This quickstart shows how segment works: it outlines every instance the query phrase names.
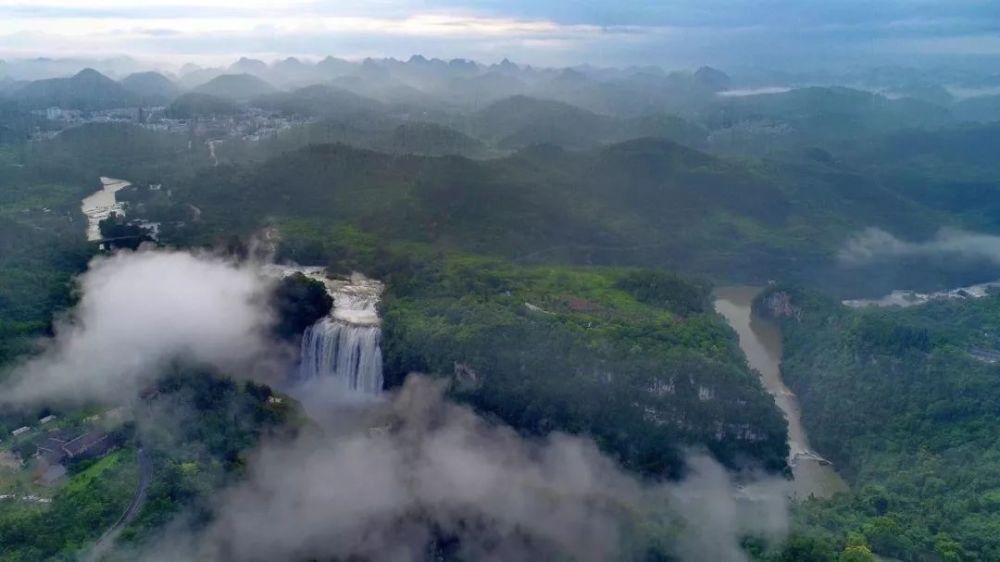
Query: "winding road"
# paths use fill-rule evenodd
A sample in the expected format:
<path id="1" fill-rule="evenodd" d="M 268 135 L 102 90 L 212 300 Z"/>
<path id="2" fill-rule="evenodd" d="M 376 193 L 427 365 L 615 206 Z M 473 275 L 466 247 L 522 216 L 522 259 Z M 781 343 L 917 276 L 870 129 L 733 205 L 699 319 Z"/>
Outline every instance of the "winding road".
<path id="1" fill-rule="evenodd" d="M 88 562 L 95 562 L 101 559 L 111 548 L 123 528 L 137 516 L 146 498 L 150 482 L 152 478 L 152 463 L 145 449 L 140 447 L 137 452 L 137 456 L 139 472 L 139 481 L 130 503 L 119 519 L 110 527 L 104 533 L 97 541 L 84 559 Z"/>

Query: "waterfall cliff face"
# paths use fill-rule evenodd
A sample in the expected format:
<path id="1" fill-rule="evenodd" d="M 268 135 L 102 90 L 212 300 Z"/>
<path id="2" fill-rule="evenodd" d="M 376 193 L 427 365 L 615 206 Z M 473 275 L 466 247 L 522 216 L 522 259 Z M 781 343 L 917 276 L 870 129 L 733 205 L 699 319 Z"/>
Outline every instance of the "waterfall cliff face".
<path id="1" fill-rule="evenodd" d="M 347 390 L 373 394 L 381 392 L 383 384 L 381 341 L 381 329 L 377 326 L 355 325 L 330 317 L 321 320 L 306 330 L 302 340 L 299 371 L 299 380 L 309 380 L 319 377 L 333 377 Z"/>
<path id="2" fill-rule="evenodd" d="M 300 361 L 294 377 L 300 382 L 312 381 L 322 377 L 334 379 L 334 384 L 346 392 L 376 395 L 383 389 L 383 374 L 380 319 L 377 312 L 377 307 L 383 288 L 382 283 L 354 273 L 349 279 L 332 279 L 327 277 L 321 268 L 311 267 L 279 267 L 281 274 L 286 275 L 298 272 L 323 283 L 334 301 L 332 312 L 307 329 L 303 335 L 300 350 Z"/>
<path id="3" fill-rule="evenodd" d="M 376 309 L 383 287 L 379 282 L 354 273 L 349 280 L 329 279 L 324 276 L 319 278 L 326 286 L 334 300 L 334 305 L 330 315 L 308 328 L 303 336 L 300 355 L 299 380 L 307 381 L 320 377 L 332 377 L 343 390 L 375 395 L 382 391 L 383 379 L 380 320 Z"/>

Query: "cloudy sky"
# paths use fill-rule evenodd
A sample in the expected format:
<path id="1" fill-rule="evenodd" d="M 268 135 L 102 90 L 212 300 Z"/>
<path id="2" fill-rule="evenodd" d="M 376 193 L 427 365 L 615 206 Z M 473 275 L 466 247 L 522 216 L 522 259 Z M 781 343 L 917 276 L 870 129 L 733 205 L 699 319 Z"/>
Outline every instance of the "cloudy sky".
<path id="1" fill-rule="evenodd" d="M 835 57 L 842 61 L 941 55 L 1000 55 L 1000 0 L 353 0 L 0 0 L 0 58 L 81 55 L 126 55 L 175 61 L 222 62 L 243 54 L 265 58 L 292 55 L 316 59 L 329 54 L 345 57 L 385 56 L 406 57 L 414 53 L 444 58 L 465 57 L 490 62 L 506 57 L 539 65 L 606 64 L 657 64 L 665 66 L 812 61 Z"/>

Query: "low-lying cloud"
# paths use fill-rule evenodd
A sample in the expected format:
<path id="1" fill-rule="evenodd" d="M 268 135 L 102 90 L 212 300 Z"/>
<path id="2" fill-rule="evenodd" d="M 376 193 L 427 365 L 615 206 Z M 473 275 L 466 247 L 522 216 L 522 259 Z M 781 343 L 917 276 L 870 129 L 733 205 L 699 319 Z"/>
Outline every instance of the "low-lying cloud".
<path id="1" fill-rule="evenodd" d="M 214 517 L 208 528 L 191 534 L 182 516 L 140 556 L 148 560 L 307 560 L 311 559 L 421 561 L 443 554 L 482 561 L 642 559 L 650 547 L 684 560 L 745 561 L 739 540 L 748 533 L 779 539 L 787 529 L 786 482 L 770 477 L 739 487 L 719 464 L 703 455 L 689 458 L 689 476 L 680 483 L 647 483 L 624 471 L 588 439 L 555 433 L 542 440 L 524 439 L 511 428 L 484 420 L 468 408 L 445 400 L 443 384 L 412 375 L 402 389 L 380 400 L 327 402 L 328 411 L 291 439 L 266 441 L 248 457 L 246 478 L 220 494 L 213 504 Z M 170 251 L 144 251 L 97 258 L 80 280 L 81 302 L 58 326 L 44 352 L 15 368 L 3 402 L 123 400 L 150 384 L 178 359 L 212 366 L 223 372 L 248 374 L 275 354 L 275 344 L 267 335 L 273 320 L 266 301 L 271 284 L 254 266 L 244 267 L 212 256 Z M 309 410 L 323 412 L 323 404 L 313 400 Z M 323 389 L 310 387 L 309 394 L 319 400 Z"/>
<path id="2" fill-rule="evenodd" d="M 868 228 L 850 240 L 839 255 L 840 261 L 846 265 L 856 266 L 865 265 L 882 260 L 897 258 L 955 258 L 989 262 L 1000 266 L 1000 236 L 967 232 L 959 229 L 943 228 L 930 240 L 923 242 L 911 242 L 902 240 L 883 230 L 876 228 Z"/>
<path id="3" fill-rule="evenodd" d="M 142 387 L 154 381 L 166 364 L 176 360 L 190 361 L 232 371 L 249 371 L 260 366 L 258 361 L 270 352 L 266 329 L 272 321 L 266 302 L 269 283 L 255 271 L 209 255 L 196 255 L 186 252 L 149 250 L 95 258 L 86 273 L 79 277 L 80 301 L 70 315 L 56 322 L 55 337 L 45 343 L 44 352 L 16 367 L 1 400 L 7 402 L 58 401 L 118 401 L 135 395 Z"/>
<path id="4" fill-rule="evenodd" d="M 683 560 L 746 561 L 739 539 L 749 533 L 779 538 L 787 528 L 785 481 L 769 478 L 738 490 L 723 467 L 704 456 L 690 459 L 690 476 L 681 483 L 647 485 L 601 454 L 591 440 L 556 433 L 540 441 L 526 440 L 507 427 L 487 422 L 469 409 L 446 401 L 440 384 L 414 375 L 393 397 L 323 431 L 308 431 L 292 442 L 268 442 L 249 459 L 247 479 L 223 494 L 215 508 L 216 520 L 200 537 L 170 536 L 150 550 L 163 560 L 376 560 L 417 561 L 435 558 L 432 544 L 462 559 L 487 561 L 640 559 L 651 544 Z"/>

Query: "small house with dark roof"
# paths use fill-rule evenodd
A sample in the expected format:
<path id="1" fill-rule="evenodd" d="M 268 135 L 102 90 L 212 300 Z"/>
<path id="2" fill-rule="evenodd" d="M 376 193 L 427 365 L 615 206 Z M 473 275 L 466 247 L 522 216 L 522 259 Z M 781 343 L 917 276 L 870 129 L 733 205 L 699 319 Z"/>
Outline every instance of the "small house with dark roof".
<path id="1" fill-rule="evenodd" d="M 113 444 L 108 434 L 100 431 L 92 430 L 83 432 L 65 429 L 46 433 L 35 440 L 38 456 L 50 465 L 59 464 L 68 459 L 83 458 L 90 458 L 102 455 L 112 448 Z"/>

